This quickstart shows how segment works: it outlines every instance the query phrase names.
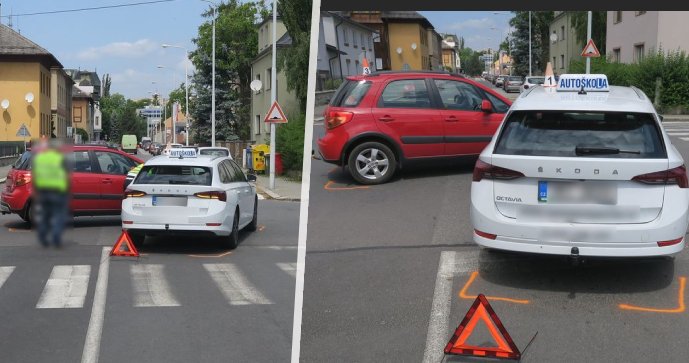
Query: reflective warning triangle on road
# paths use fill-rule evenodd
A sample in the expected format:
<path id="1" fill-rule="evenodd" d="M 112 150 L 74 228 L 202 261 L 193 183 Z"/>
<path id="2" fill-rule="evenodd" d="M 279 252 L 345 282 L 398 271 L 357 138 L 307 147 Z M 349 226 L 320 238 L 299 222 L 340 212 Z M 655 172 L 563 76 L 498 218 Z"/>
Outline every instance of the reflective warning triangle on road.
<path id="1" fill-rule="evenodd" d="M 139 254 L 130 237 L 127 231 L 123 229 L 122 233 L 113 247 L 109 256 L 139 257 Z"/>
<path id="2" fill-rule="evenodd" d="M 581 54 L 582 57 L 600 57 L 600 53 L 595 44 L 593 40 L 594 39 L 589 39 L 588 43 L 587 44 L 584 48 Z"/>
<path id="3" fill-rule="evenodd" d="M 444 350 L 445 354 L 473 356 L 478 357 L 487 357 L 519 360 L 522 354 L 483 294 L 479 294 L 462 321 L 457 328 Z M 483 322 L 492 337 L 497 344 L 497 347 L 488 347 L 474 346 L 466 344 L 467 340 L 473 332 L 479 320 Z"/>
<path id="4" fill-rule="evenodd" d="M 264 122 L 269 123 L 287 123 L 288 121 L 285 115 L 277 101 L 274 101 L 271 107 L 265 117 Z"/>

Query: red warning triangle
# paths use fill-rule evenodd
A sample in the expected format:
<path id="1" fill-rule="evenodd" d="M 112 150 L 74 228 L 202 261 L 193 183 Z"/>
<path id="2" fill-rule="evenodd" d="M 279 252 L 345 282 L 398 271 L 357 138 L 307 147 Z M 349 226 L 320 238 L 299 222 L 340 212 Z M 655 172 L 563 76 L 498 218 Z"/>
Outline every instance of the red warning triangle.
<path id="1" fill-rule="evenodd" d="M 517 360 L 521 358 L 521 353 L 509 334 L 483 294 L 479 294 L 445 348 L 445 354 L 512 359 Z M 496 347 L 484 347 L 468 345 L 465 343 L 471 335 L 479 320 L 483 321 L 488 330 L 498 346 Z"/>
<path id="2" fill-rule="evenodd" d="M 277 101 L 274 101 L 271 107 L 265 117 L 264 122 L 269 123 L 287 123 L 288 121 L 285 115 Z"/>
<path id="3" fill-rule="evenodd" d="M 139 254 L 132 241 L 127 231 L 123 229 L 122 233 L 113 247 L 111 251 L 110 256 L 120 256 L 135 257 L 139 257 Z"/>
<path id="4" fill-rule="evenodd" d="M 588 43 L 587 44 L 584 48 L 581 54 L 582 57 L 600 57 L 600 53 L 592 39 L 589 39 Z"/>

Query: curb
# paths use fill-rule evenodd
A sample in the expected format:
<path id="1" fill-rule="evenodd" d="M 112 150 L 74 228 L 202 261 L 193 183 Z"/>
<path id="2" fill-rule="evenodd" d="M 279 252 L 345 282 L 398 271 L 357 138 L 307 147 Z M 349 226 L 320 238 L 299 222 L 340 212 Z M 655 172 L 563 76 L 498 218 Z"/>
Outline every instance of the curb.
<path id="1" fill-rule="evenodd" d="M 281 196 L 278 194 L 267 188 L 264 188 L 258 185 L 256 185 L 257 189 L 257 191 L 261 193 L 268 197 L 267 199 L 277 200 L 284 201 L 300 201 L 300 198 L 290 198 Z"/>

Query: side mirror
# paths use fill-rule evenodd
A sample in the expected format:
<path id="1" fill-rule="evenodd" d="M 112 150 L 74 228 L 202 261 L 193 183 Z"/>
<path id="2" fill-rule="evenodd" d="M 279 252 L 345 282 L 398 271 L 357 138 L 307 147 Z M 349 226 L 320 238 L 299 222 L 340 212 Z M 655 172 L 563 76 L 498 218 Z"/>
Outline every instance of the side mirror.
<path id="1" fill-rule="evenodd" d="M 491 113 L 493 112 L 493 108 L 491 103 L 487 100 L 484 99 L 481 104 L 481 110 L 486 113 Z"/>
<path id="2" fill-rule="evenodd" d="M 257 176 L 254 174 L 248 174 L 247 177 L 247 181 L 252 182 L 256 182 L 257 180 Z"/>

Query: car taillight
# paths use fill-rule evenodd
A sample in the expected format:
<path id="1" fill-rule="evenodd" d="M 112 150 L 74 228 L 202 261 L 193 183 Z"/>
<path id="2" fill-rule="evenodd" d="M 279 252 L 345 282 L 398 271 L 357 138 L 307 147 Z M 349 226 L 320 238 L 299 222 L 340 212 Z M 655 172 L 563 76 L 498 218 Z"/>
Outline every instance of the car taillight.
<path id="1" fill-rule="evenodd" d="M 679 238 L 671 240 L 663 241 L 658 241 L 657 244 L 660 247 L 662 247 L 674 245 L 680 243 L 683 239 L 683 237 L 679 237 Z"/>
<path id="2" fill-rule="evenodd" d="M 325 115 L 325 124 L 327 129 L 332 129 L 348 122 L 353 118 L 353 112 L 337 111 L 327 111 Z"/>
<path id="3" fill-rule="evenodd" d="M 144 193 L 146 192 L 134 190 L 128 189 L 125 192 L 125 198 L 131 198 L 142 197 L 148 194 Z"/>
<path id="4" fill-rule="evenodd" d="M 659 184 L 675 184 L 682 188 L 689 188 L 689 183 L 685 166 L 683 164 L 682 166 L 667 170 L 639 175 L 632 178 L 632 180 L 646 184 L 658 185 Z"/>
<path id="5" fill-rule="evenodd" d="M 226 200 L 226 193 L 223 191 L 209 191 L 207 192 L 203 192 L 195 193 L 194 196 L 204 199 L 217 199 L 217 200 L 225 202 Z"/>
<path id="6" fill-rule="evenodd" d="M 479 159 L 476 163 L 473 173 L 473 181 L 477 182 L 483 179 L 489 179 L 508 180 L 515 179 L 521 177 L 525 177 L 523 173 L 505 168 L 494 166 L 490 164 L 484 162 Z"/>
<path id="7" fill-rule="evenodd" d="M 475 229 L 475 233 L 479 236 L 485 238 L 495 240 L 497 236 L 497 235 L 484 232 L 480 231 Z"/>
<path id="8" fill-rule="evenodd" d="M 17 187 L 25 185 L 30 183 L 31 181 L 31 174 L 27 173 L 25 174 L 18 175 L 14 182 L 14 186 Z"/>

